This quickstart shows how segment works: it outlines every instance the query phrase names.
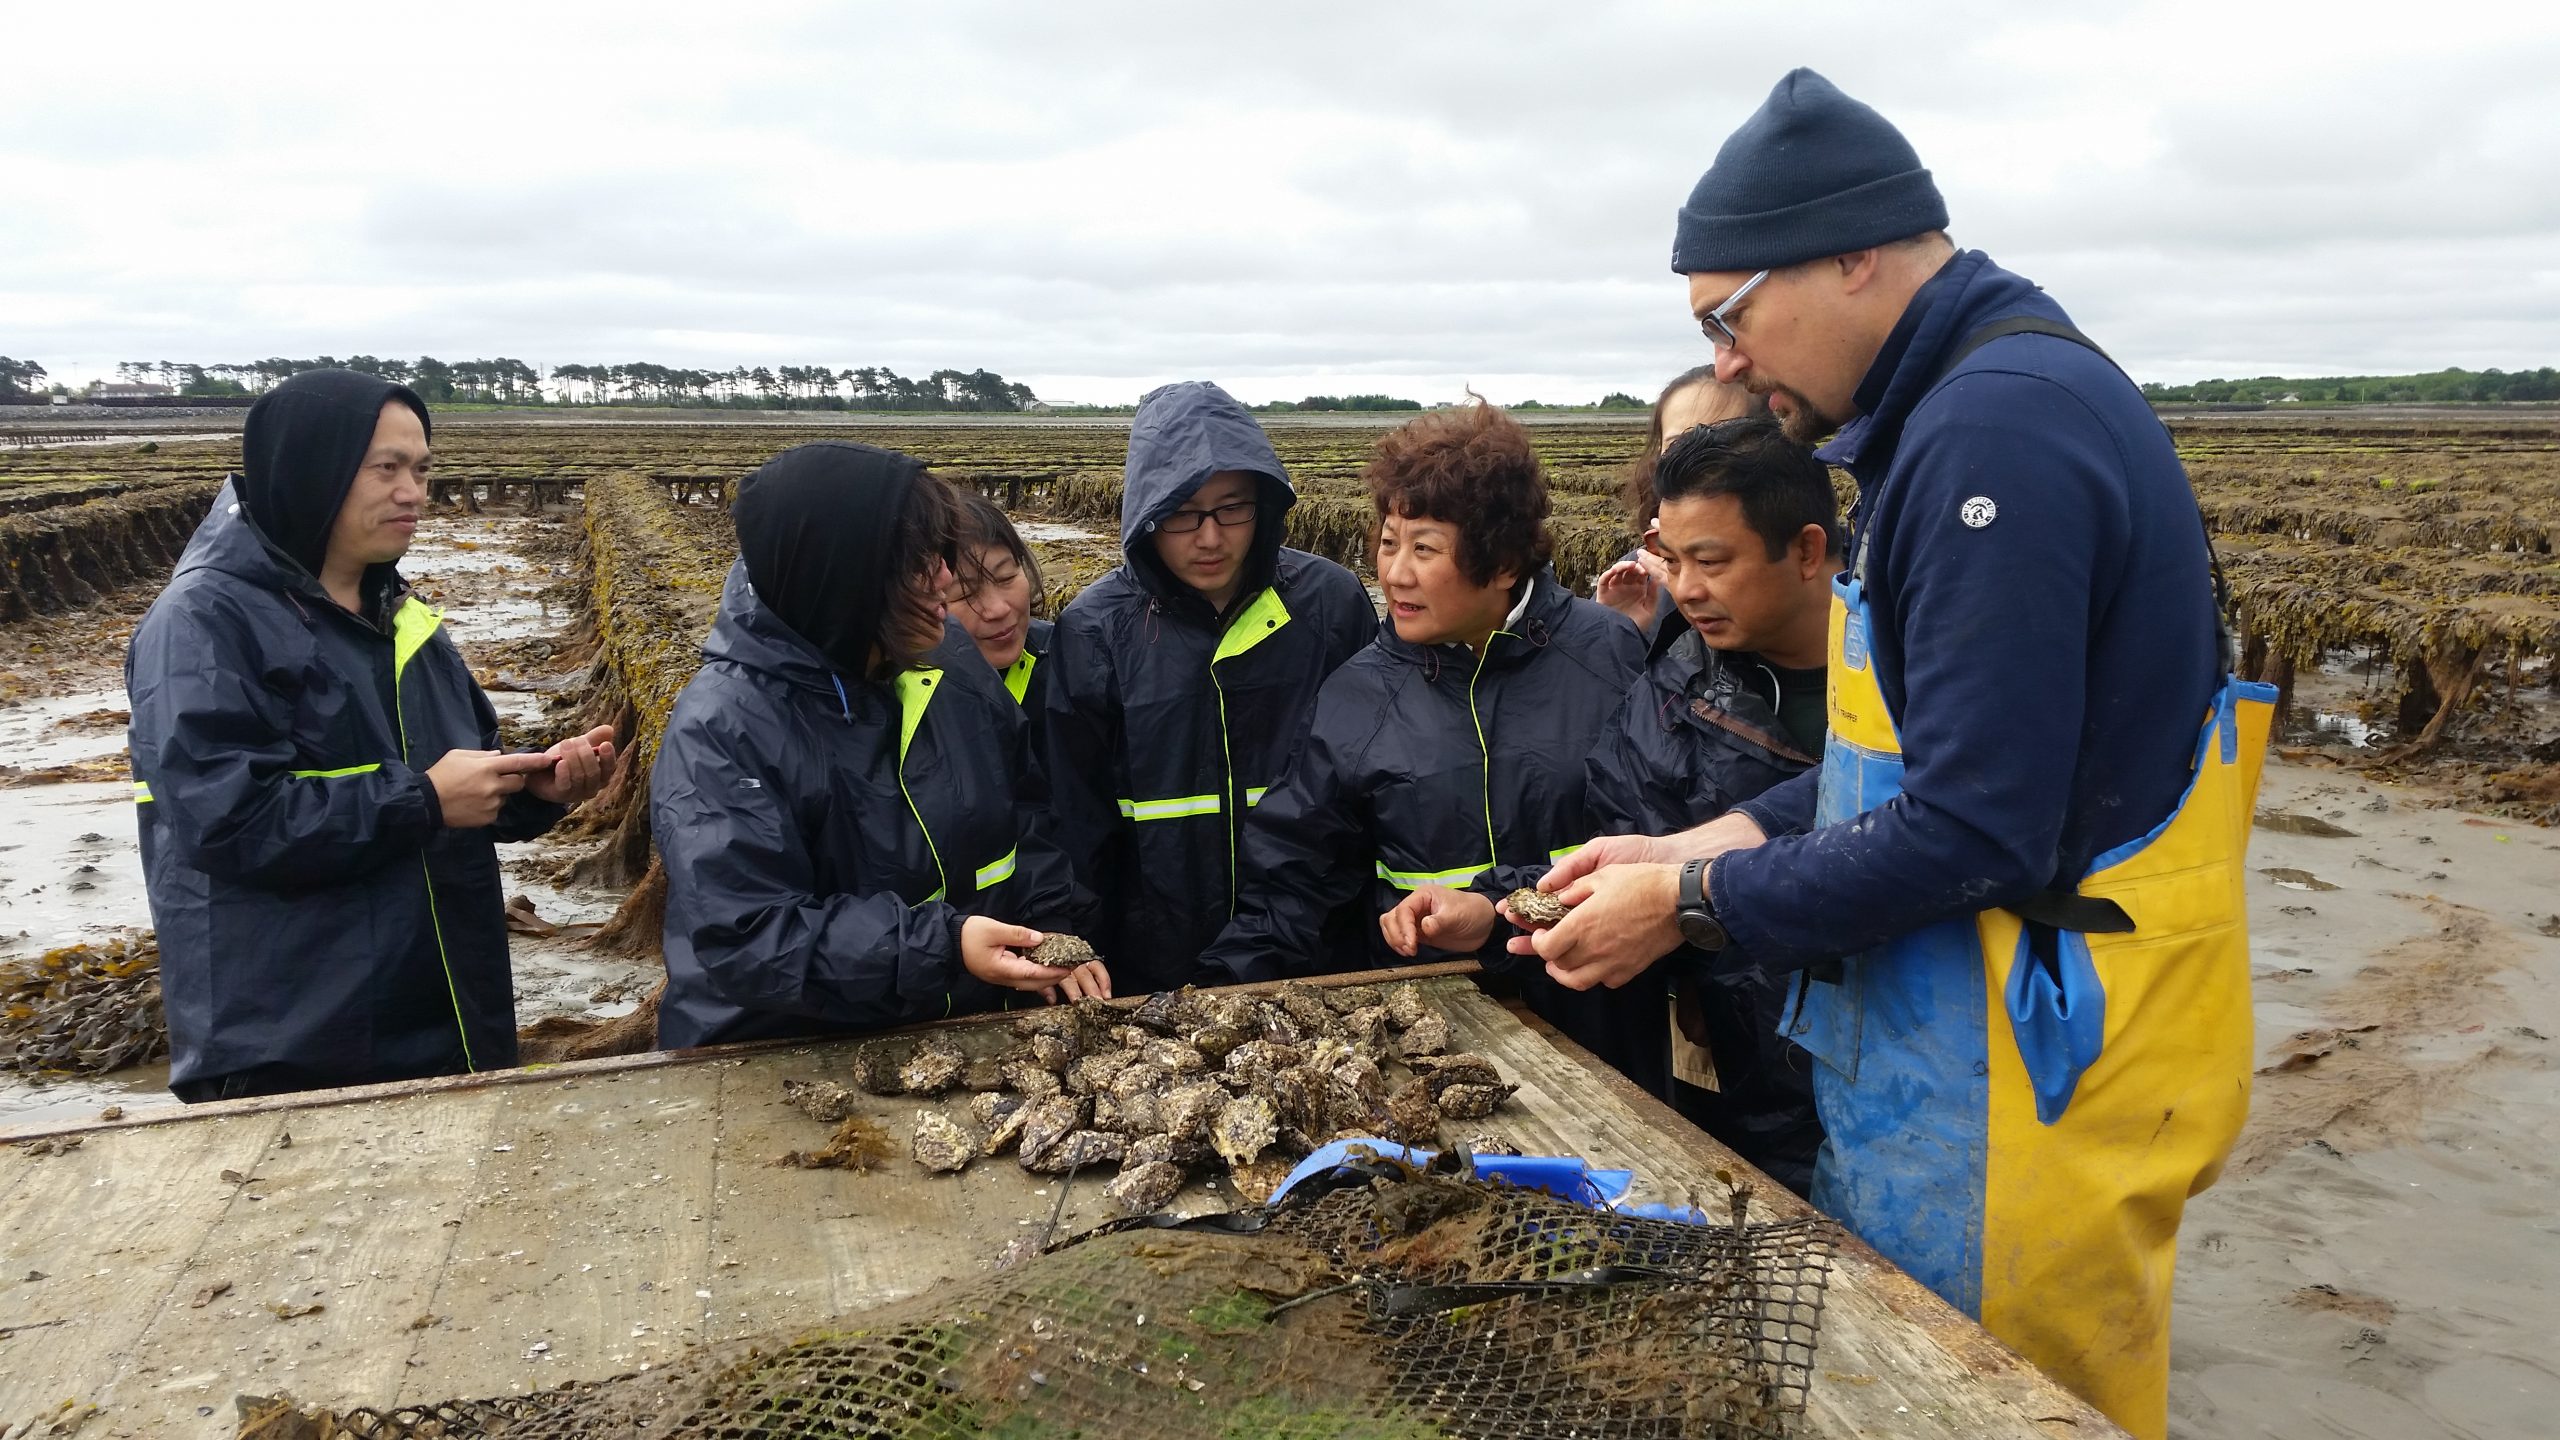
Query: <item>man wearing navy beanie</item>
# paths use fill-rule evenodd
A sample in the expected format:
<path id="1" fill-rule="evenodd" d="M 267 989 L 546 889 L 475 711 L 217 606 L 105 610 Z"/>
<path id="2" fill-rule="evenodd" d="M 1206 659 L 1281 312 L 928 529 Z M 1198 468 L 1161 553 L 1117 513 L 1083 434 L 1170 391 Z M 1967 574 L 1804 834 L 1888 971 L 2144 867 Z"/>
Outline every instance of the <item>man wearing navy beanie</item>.
<path id="1" fill-rule="evenodd" d="M 1570 985 L 1623 984 L 1683 941 L 1800 971 L 1781 1031 L 1816 1057 L 1815 1092 L 1827 1136 L 1814 1181 L 1814 1202 L 2138 1436 L 2165 1435 L 2170 1278 L 2183 1203 L 2214 1180 L 2245 1118 L 2253 1047 L 2241 864 L 2274 691 L 2227 677 L 2207 540 L 2174 446 L 2137 389 L 2038 287 L 1948 240 L 1945 200 L 1895 126 L 1811 70 L 1796 69 L 1725 143 L 1678 213 L 1672 258 L 1725 381 L 1743 383 L 1859 485 L 1846 573 L 1835 581 L 1825 765 L 1671 838 L 1604 837 L 1561 863 L 1546 883 L 1578 907 L 1556 927 L 1511 943 Z"/>

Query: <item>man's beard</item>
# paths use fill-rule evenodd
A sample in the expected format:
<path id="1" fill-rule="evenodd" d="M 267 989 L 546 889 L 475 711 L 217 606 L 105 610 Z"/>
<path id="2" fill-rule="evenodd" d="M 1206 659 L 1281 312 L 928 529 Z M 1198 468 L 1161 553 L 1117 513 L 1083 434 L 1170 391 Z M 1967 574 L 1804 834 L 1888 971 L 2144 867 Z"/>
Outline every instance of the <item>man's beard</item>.
<path id="1" fill-rule="evenodd" d="M 1772 386 L 1770 393 L 1783 394 L 1790 402 L 1784 414 L 1780 417 L 1782 432 L 1787 439 L 1801 445 L 1813 446 L 1835 434 L 1843 422 L 1828 416 L 1799 392 L 1784 386 Z"/>

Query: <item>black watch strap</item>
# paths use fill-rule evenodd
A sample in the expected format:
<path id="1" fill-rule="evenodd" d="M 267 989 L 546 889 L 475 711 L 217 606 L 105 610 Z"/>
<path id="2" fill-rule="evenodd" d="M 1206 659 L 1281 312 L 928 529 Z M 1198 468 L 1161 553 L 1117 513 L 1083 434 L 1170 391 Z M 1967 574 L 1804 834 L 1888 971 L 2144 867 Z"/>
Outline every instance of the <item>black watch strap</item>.
<path id="1" fill-rule="evenodd" d="M 1704 950 L 1714 951 L 1724 949 L 1729 937 L 1715 915 L 1707 888 L 1707 873 L 1712 861 L 1707 859 L 1693 859 L 1684 863 L 1679 876 L 1677 921 L 1684 940 L 1691 945 Z"/>

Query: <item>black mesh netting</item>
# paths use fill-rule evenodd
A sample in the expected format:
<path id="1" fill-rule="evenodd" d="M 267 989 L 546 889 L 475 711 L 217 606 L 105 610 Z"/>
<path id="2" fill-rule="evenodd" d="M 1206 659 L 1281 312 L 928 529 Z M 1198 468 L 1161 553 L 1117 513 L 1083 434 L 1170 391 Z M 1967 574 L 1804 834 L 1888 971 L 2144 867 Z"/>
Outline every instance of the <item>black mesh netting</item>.
<path id="1" fill-rule="evenodd" d="M 1686 1224 L 1589 1210 L 1535 1191 L 1453 1177 L 1384 1173 L 1267 1211 L 1178 1223 L 1159 1216 L 1107 1226 L 992 1275 L 849 1316 L 832 1328 L 706 1347 L 645 1373 L 512 1399 L 321 1416 L 314 1434 L 374 1437 L 688 1437 L 783 1440 L 787 1437 L 1220 1437 L 1759 1437 L 1785 1435 L 1803 1408 L 1836 1231 L 1821 1219 L 1755 1226 Z"/>

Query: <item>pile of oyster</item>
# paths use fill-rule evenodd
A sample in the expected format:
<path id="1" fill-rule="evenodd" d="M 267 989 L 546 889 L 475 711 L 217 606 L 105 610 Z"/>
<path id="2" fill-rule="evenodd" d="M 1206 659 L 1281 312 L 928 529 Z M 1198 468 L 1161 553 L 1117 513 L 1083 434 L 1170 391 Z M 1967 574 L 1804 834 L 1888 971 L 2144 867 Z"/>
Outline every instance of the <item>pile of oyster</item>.
<path id="1" fill-rule="evenodd" d="M 1450 1027 L 1415 985 L 1322 987 L 1291 983 L 1266 993 L 1192 989 L 1155 994 L 1133 1009 L 1090 1000 L 1019 1015 L 1002 1050 L 973 1056 L 950 1034 L 868 1044 L 855 1054 L 853 1082 L 869 1094 L 931 1098 L 966 1090 L 965 1119 L 935 1108 L 917 1112 L 911 1152 L 924 1168 L 945 1173 L 1010 1152 L 1025 1169 L 1044 1175 L 1116 1165 L 1106 1193 L 1129 1214 L 1160 1210 L 1196 1175 L 1222 1165 L 1241 1197 L 1259 1202 L 1312 1150 L 1336 1137 L 1375 1136 L 1415 1144 L 1436 1143 L 1441 1120 L 1479 1120 L 1505 1103 L 1516 1089 L 1481 1055 L 1449 1053 Z"/>

